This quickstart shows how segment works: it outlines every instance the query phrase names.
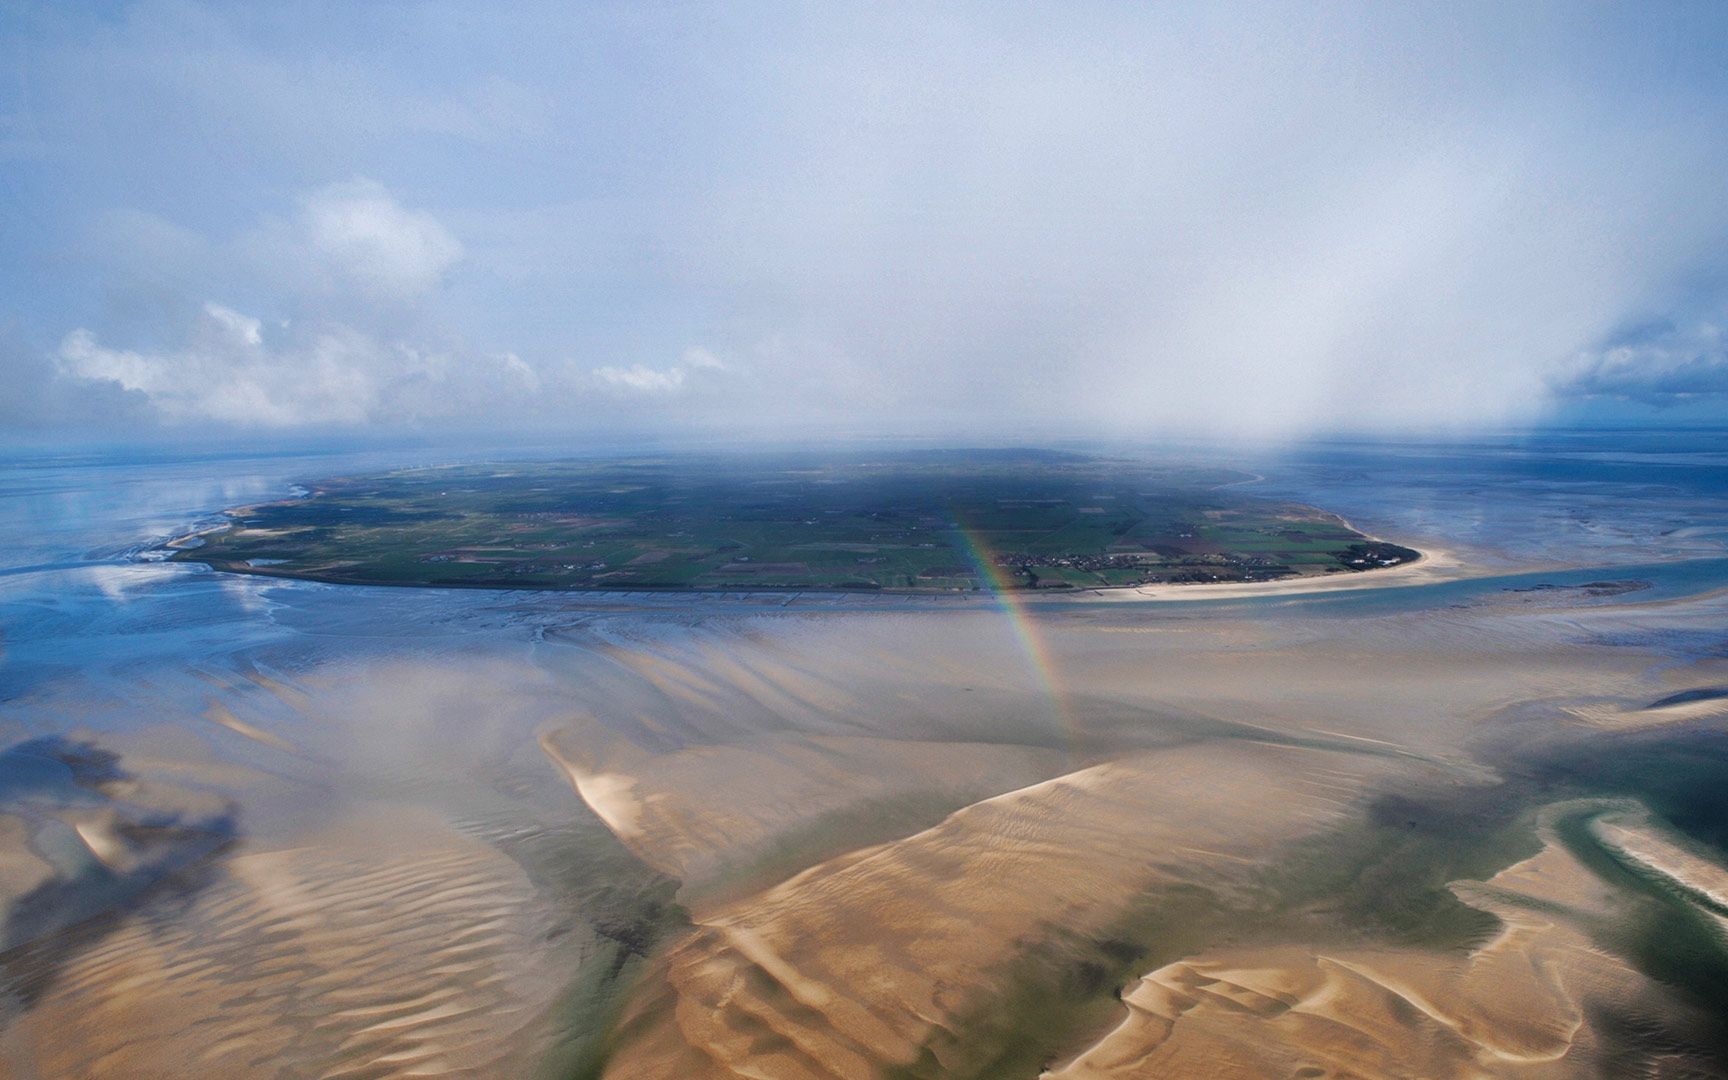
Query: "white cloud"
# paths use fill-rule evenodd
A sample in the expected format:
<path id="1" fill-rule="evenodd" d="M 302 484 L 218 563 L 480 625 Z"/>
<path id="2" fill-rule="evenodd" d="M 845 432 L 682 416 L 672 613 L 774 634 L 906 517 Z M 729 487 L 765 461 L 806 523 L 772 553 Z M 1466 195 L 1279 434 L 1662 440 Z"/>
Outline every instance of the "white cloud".
<path id="1" fill-rule="evenodd" d="M 327 186 L 304 198 L 297 225 L 298 236 L 309 250 L 339 282 L 355 284 L 383 295 L 401 299 L 417 298 L 435 288 L 463 253 L 462 245 L 430 214 L 403 209 L 379 184 L 363 179 Z"/>
<path id="2" fill-rule="evenodd" d="M 711 351 L 701 346 L 689 346 L 681 353 L 678 364 L 659 369 L 640 364 L 626 366 L 604 366 L 593 369 L 591 374 L 596 381 L 606 387 L 650 395 L 669 395 L 685 389 L 699 373 L 727 372 L 731 370 L 729 365 Z"/>
<path id="3" fill-rule="evenodd" d="M 289 321 L 269 323 L 213 302 L 196 309 L 168 348 L 132 349 L 108 346 L 92 331 L 81 327 L 64 336 L 54 360 L 61 378 L 83 386 L 106 386 L 131 395 L 159 420 L 170 425 L 218 424 L 240 428 L 274 428 L 432 425 L 497 429 L 501 411 L 533 424 L 580 416 L 602 387 L 650 396 L 678 391 L 687 377 L 681 366 L 658 370 L 641 365 L 572 372 L 567 364 L 546 373 L 515 353 L 431 350 L 383 338 L 334 321 L 306 324 Z"/>
<path id="4" fill-rule="evenodd" d="M 105 220 L 127 272 L 145 275 L 155 254 L 181 277 L 159 277 L 153 288 L 201 288 L 222 280 L 243 291 L 263 294 L 276 309 L 296 314 L 267 320 L 209 301 L 188 309 L 163 344 L 147 349 L 115 347 L 83 327 L 65 334 L 54 361 L 60 375 L 77 383 L 110 385 L 140 398 L 159 419 L 170 424 L 218 423 L 240 427 L 283 428 L 466 419 L 540 389 L 539 373 L 515 353 L 484 353 L 429 345 L 439 336 L 415 306 L 441 289 L 444 276 L 462 254 L 461 243 L 430 214 L 403 208 L 390 193 L 372 181 L 356 180 L 318 188 L 303 197 L 293 218 L 268 220 L 228 241 L 211 241 L 147 215 L 111 215 Z"/>
<path id="5" fill-rule="evenodd" d="M 390 193 L 368 180 L 318 188 L 300 200 L 300 214 L 243 231 L 231 242 L 214 242 L 144 214 L 108 217 L 110 235 L 125 244 L 119 264 L 137 272 L 149 268 L 154 249 L 187 274 L 181 284 L 192 288 L 224 277 L 243 286 L 253 269 L 253 287 L 298 316 L 264 319 L 212 301 L 190 307 L 164 343 L 146 349 L 115 346 L 85 327 L 65 334 L 54 359 L 59 375 L 72 383 L 124 391 L 162 422 L 178 425 L 213 423 L 245 428 L 426 424 L 485 426 L 505 410 L 527 422 L 569 421 L 602 390 L 647 400 L 672 398 L 689 387 L 693 377 L 726 371 L 729 365 L 703 346 L 688 346 L 673 365 L 658 369 L 641 363 L 572 371 L 567 363 L 547 378 L 535 364 L 514 351 L 482 351 L 456 341 L 437 346 L 436 320 L 418 310 L 444 295 L 443 277 L 461 254 L 462 244 L 431 215 L 404 209 Z"/>
<path id="6" fill-rule="evenodd" d="M 137 267 L 158 247 L 183 263 L 196 256 L 206 277 L 216 265 L 266 286 L 277 297 L 311 309 L 340 310 L 357 319 L 369 312 L 386 315 L 409 310 L 443 286 L 449 274 L 465 255 L 462 243 L 433 214 L 403 206 L 392 193 L 373 181 L 362 178 L 322 186 L 299 197 L 296 212 L 287 217 L 269 217 L 226 241 L 196 245 L 180 237 L 185 231 L 141 215 L 109 215 L 117 240 L 144 250 L 121 253 L 120 261 Z"/>
<path id="7" fill-rule="evenodd" d="M 495 358 L 504 371 L 512 378 L 520 383 L 527 391 L 538 391 L 541 387 L 542 381 L 538 372 L 519 356 L 513 353 L 504 353 Z"/>
<path id="8" fill-rule="evenodd" d="M 512 408 L 525 414 L 569 403 L 567 394 L 550 396 L 539 372 L 515 353 L 430 352 L 402 343 L 387 343 L 349 326 L 330 322 L 310 327 L 287 322 L 267 329 L 261 321 L 216 304 L 206 304 L 180 333 L 177 345 L 153 351 L 105 347 L 93 332 L 80 328 L 64 337 L 55 360 L 62 376 L 79 382 L 110 384 L 141 397 L 162 421 L 178 425 L 213 423 L 237 427 L 274 429 L 435 423 L 473 427 L 486 424 L 500 409 Z"/>
<path id="9" fill-rule="evenodd" d="M 158 352 L 105 348 L 90 330 L 75 329 L 62 341 L 57 358 L 63 374 L 85 381 L 114 383 L 123 389 L 143 395 L 164 420 L 174 423 L 212 421 L 240 426 L 273 428 L 360 423 L 371 416 L 380 392 L 376 372 L 386 365 L 390 352 L 353 330 L 335 326 L 275 349 L 265 345 L 260 321 L 215 304 L 206 304 L 178 347 Z"/>
<path id="10" fill-rule="evenodd" d="M 262 345 L 262 323 L 258 320 L 213 303 L 207 303 L 204 310 L 207 318 L 220 337 L 243 345 L 249 348 L 256 348 Z"/>
<path id="11" fill-rule="evenodd" d="M 638 364 L 627 367 L 606 366 L 594 369 L 594 375 L 600 382 L 609 386 L 647 393 L 670 393 L 678 390 L 685 384 L 685 373 L 682 368 L 654 369 Z"/>
<path id="12" fill-rule="evenodd" d="M 695 370 L 726 370 L 728 365 L 712 352 L 700 346 L 691 346 L 686 349 L 681 356 L 681 363 L 685 368 Z"/>
<path id="13" fill-rule="evenodd" d="M 1586 351 L 1555 371 L 1552 381 L 1558 393 L 1564 397 L 1608 398 L 1651 405 L 1679 404 L 1698 399 L 1728 400 L 1728 331 L 1720 322 L 1704 319 L 1646 326 L 1616 336 L 1602 348 Z"/>

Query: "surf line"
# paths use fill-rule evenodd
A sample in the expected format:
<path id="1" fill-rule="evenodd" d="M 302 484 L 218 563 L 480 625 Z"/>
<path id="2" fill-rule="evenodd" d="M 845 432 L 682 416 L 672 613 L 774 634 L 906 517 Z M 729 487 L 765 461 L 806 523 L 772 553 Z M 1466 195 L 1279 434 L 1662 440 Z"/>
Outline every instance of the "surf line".
<path id="1" fill-rule="evenodd" d="M 981 529 L 970 523 L 958 512 L 950 510 L 949 517 L 962 542 L 964 552 L 993 603 L 1005 616 L 1038 686 L 1050 703 L 1054 718 L 1068 742 L 1067 751 L 1071 765 L 1077 755 L 1078 727 L 1052 651 L 1011 570 L 1003 565 Z"/>

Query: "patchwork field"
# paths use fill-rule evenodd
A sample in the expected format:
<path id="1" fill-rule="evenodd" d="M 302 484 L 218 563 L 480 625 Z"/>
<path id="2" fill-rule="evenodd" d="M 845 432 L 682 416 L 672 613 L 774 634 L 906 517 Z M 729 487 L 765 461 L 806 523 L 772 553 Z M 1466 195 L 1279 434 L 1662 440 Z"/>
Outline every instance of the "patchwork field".
<path id="1" fill-rule="evenodd" d="M 174 542 L 175 557 L 225 570 L 340 582 L 550 589 L 827 589 L 935 592 L 998 588 L 1051 590 L 1173 583 L 1261 581 L 1377 568 L 1414 560 L 1416 551 L 1366 538 L 1333 515 L 1303 505 L 1256 499 L 1230 490 L 1244 475 L 1219 468 L 1161 466 L 1063 453 L 1019 451 L 898 454 L 876 459 L 818 460 L 669 458 L 430 468 L 320 481 L 305 497 L 230 510 L 227 526 Z"/>

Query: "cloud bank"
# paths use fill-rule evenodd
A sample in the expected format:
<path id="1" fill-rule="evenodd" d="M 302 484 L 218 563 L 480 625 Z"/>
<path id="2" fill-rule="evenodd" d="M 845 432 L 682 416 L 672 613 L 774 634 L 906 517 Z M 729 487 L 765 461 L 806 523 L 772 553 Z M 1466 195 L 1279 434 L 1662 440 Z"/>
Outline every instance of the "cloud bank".
<path id="1" fill-rule="evenodd" d="M 8 181 L 0 362 L 16 391 L 0 422 L 16 430 L 127 424 L 135 430 L 707 430 L 744 435 L 851 433 L 1289 436 L 1328 430 L 1449 430 L 1543 421 L 1577 407 L 1705 418 L 1728 402 L 1721 328 L 1728 323 L 1728 80 L 1716 55 L 1728 15 L 1717 9 L 1223 5 L 1194 8 L 1013 5 L 617 8 L 303 5 L 279 15 L 218 6 L 137 3 L 110 17 L 30 11 L 4 30 L 25 91 L 0 102 L 0 166 Z"/>
<path id="2" fill-rule="evenodd" d="M 1560 377 L 1560 391 L 1575 395 L 1624 399 L 1660 407 L 1702 401 L 1728 408 L 1728 331 L 1720 321 L 1694 320 L 1679 324 L 1669 322 L 1634 329 L 1615 337 L 1604 348 L 1581 355 Z"/>

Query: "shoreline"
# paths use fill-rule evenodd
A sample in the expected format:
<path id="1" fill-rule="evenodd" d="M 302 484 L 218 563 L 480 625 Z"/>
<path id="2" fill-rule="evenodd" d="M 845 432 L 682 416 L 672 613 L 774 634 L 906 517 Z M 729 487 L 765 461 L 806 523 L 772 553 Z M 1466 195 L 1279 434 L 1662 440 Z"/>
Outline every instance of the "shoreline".
<path id="1" fill-rule="evenodd" d="M 322 568 L 299 570 L 272 564 L 281 560 L 242 560 L 216 552 L 198 553 L 210 536 L 245 527 L 240 518 L 260 508 L 300 502 L 309 489 L 296 485 L 300 489 L 288 498 L 256 502 L 222 511 L 219 520 L 208 519 L 153 549 L 167 553 L 165 561 L 201 563 L 214 572 L 330 584 L 403 588 L 486 590 L 508 592 L 627 595 L 782 596 L 877 596 L 942 602 L 940 598 L 985 599 L 1016 605 L 1073 603 L 1083 600 L 1118 602 L 1222 599 L 1423 584 L 1471 575 L 1444 573 L 1462 565 L 1449 551 L 1399 544 L 1361 530 L 1337 512 L 1303 503 L 1290 503 L 1331 520 L 1358 539 L 1354 543 L 1389 545 L 1415 553 L 1414 559 L 1393 564 L 1355 568 L 1342 561 L 1325 572 L 1256 579 L 1145 582 L 1137 584 L 1081 584 L 1060 588 L 993 588 L 949 589 L 899 586 L 847 587 L 842 584 L 759 584 L 740 581 L 711 586 L 673 583 L 583 584 L 513 582 L 495 578 L 472 580 L 380 578 L 342 573 L 354 564 L 339 561 Z M 1215 490 L 1264 483 L 1266 476 L 1245 469 L 1230 469 L 1241 477 L 1215 486 Z M 991 575 L 988 568 L 974 576 L 982 586 Z M 309 493 L 321 494 L 316 484 Z"/>
<path id="2" fill-rule="evenodd" d="M 989 590 L 849 589 L 817 585 L 706 589 L 686 586 L 642 586 L 579 587 L 475 582 L 444 582 L 361 579 L 205 560 L 191 554 L 197 548 L 177 546 L 200 533 L 192 533 L 161 545 L 175 553 L 168 562 L 203 565 L 213 572 L 342 586 L 610 595 L 737 597 L 757 595 L 793 596 L 806 593 L 834 597 L 889 597 L 905 599 L 962 600 L 1011 595 L 1017 603 L 1060 604 L 1086 600 L 1115 602 L 1158 602 L 1231 599 L 1393 587 L 1414 587 L 1476 576 L 1452 552 L 1437 548 L 1419 548 L 1417 559 L 1387 567 L 1256 581 L 1191 582 L 998 592 Z"/>
<path id="3" fill-rule="evenodd" d="M 1159 584 L 1091 590 L 1112 601 L 1168 602 L 1174 600 L 1215 599 L 1239 599 L 1271 595 L 1293 595 L 1392 587 L 1416 587 L 1481 576 L 1488 571 L 1471 572 L 1470 567 L 1449 550 L 1438 548 L 1412 548 L 1420 552 L 1417 559 L 1389 567 L 1331 574 L 1284 578 L 1269 581 Z"/>

